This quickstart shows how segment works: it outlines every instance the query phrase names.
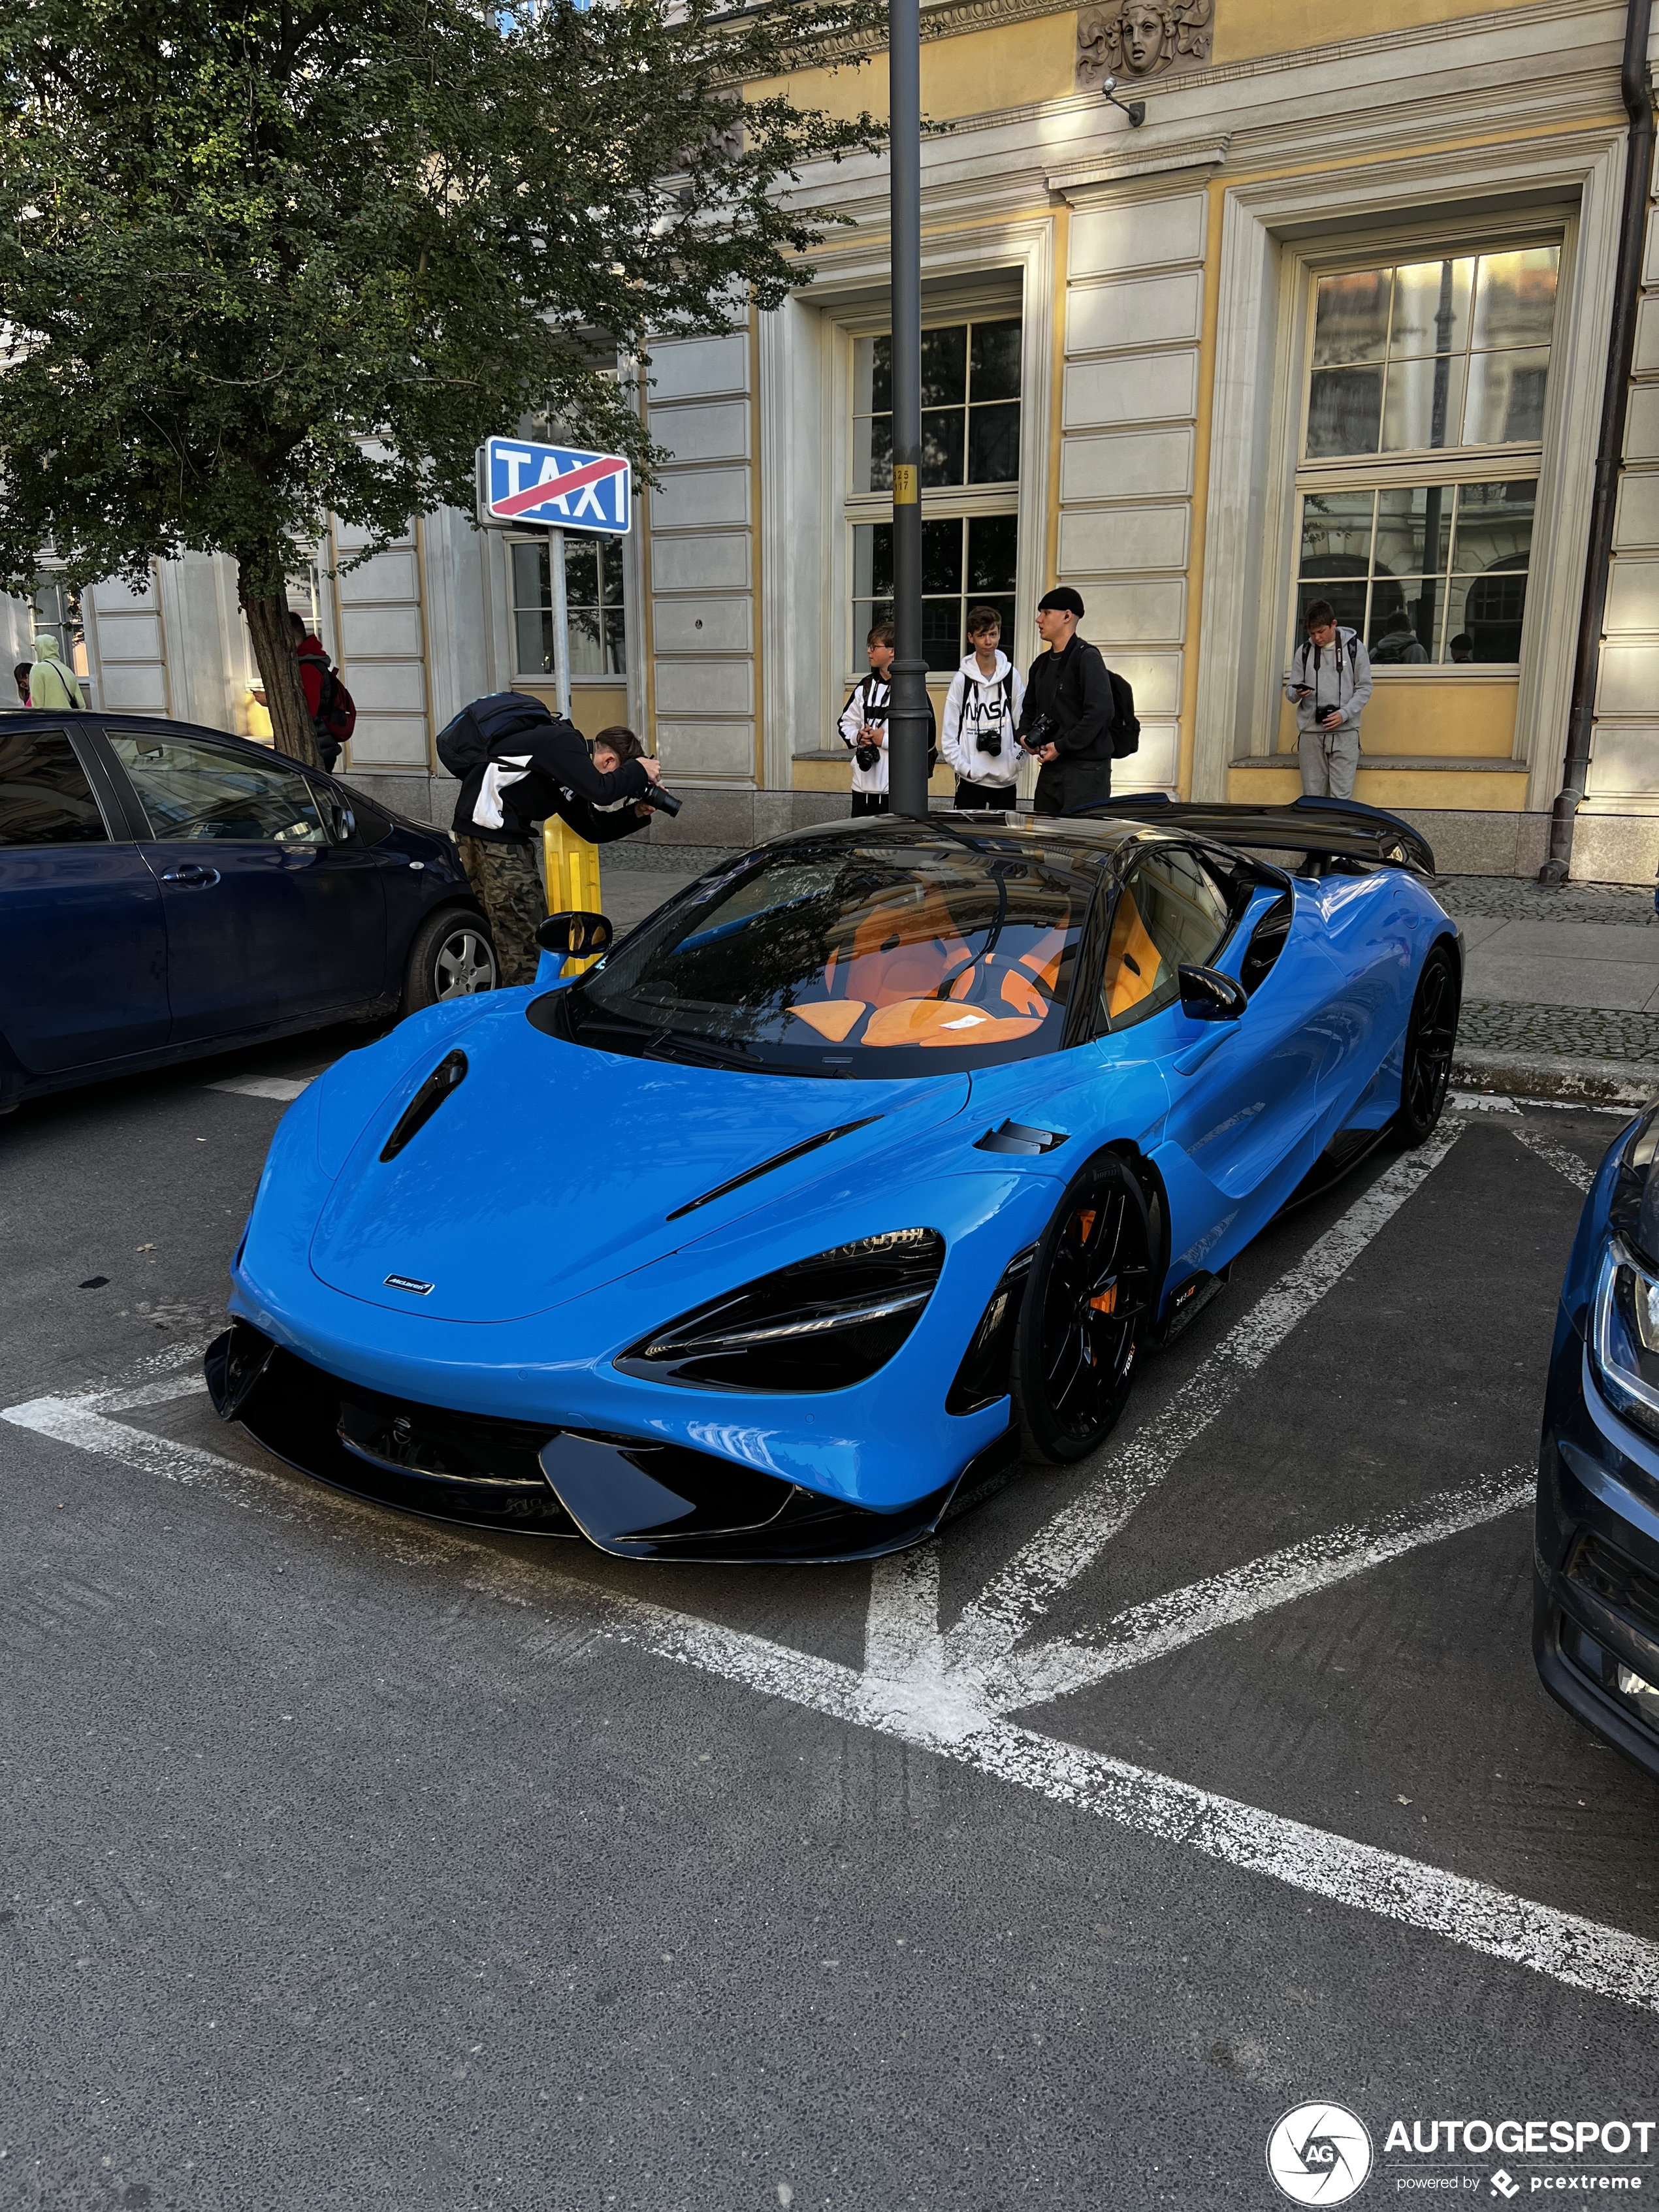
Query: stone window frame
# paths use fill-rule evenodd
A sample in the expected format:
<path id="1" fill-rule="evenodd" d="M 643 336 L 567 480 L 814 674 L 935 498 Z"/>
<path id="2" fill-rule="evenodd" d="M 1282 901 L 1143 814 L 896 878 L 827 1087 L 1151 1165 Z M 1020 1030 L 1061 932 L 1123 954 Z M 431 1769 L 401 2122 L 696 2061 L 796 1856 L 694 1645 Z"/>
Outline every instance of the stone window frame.
<path id="1" fill-rule="evenodd" d="M 836 318 L 839 439 L 837 461 L 842 489 L 840 632 L 844 641 L 842 676 L 848 689 L 868 672 L 862 629 L 854 613 L 855 574 L 854 531 L 858 526 L 891 521 L 891 491 L 860 492 L 854 489 L 854 350 L 859 341 L 890 332 L 891 315 L 884 307 L 867 315 Z M 1024 525 L 1018 476 L 999 485 L 967 483 L 923 489 L 920 494 L 923 522 L 1010 515 Z M 1019 320 L 1022 325 L 1022 372 L 1027 368 L 1022 301 L 1012 289 L 1001 287 L 981 294 L 968 292 L 924 307 L 923 331 L 996 320 Z M 1020 397 L 1022 449 L 1024 445 L 1030 397 L 1023 372 Z M 930 682 L 949 681 L 946 671 L 932 670 Z M 1018 556 L 1017 553 L 1015 623 L 1018 622 Z M 963 591 L 963 613 L 974 595 Z"/>
<path id="2" fill-rule="evenodd" d="M 842 675 L 865 672 L 862 652 L 849 659 L 851 542 L 842 510 L 850 477 L 851 347 L 844 331 L 868 318 L 872 328 L 888 328 L 889 248 L 884 235 L 820 255 L 817 282 L 759 320 L 760 530 L 768 545 L 790 547 L 790 558 L 765 560 L 760 574 L 763 634 L 787 647 L 767 653 L 763 672 L 766 785 L 789 787 L 793 750 L 828 741 L 846 693 Z M 1023 324 L 1021 460 L 1018 492 L 1019 530 L 1013 659 L 1024 666 L 1036 651 L 1030 623 L 1052 562 L 1051 480 L 1054 473 L 1056 216 L 1051 211 L 922 237 L 925 313 L 947 300 L 951 307 L 1018 303 Z"/>
<path id="3" fill-rule="evenodd" d="M 1520 664 L 1515 757 L 1528 765 L 1527 809 L 1547 810 L 1559 780 L 1559 740 L 1570 696 L 1600 407 L 1569 409 L 1564 395 L 1602 389 L 1624 169 L 1624 131 L 1602 125 L 1511 144 L 1459 147 L 1439 154 L 1230 187 L 1223 196 L 1213 400 L 1210 422 L 1200 672 L 1192 788 L 1194 798 L 1224 798 L 1232 759 L 1270 757 L 1276 747 L 1297 507 L 1295 484 L 1307 360 L 1301 304 L 1307 270 L 1319 260 L 1399 258 L 1395 248 L 1563 231 L 1562 276 L 1541 459 L 1528 629 Z"/>

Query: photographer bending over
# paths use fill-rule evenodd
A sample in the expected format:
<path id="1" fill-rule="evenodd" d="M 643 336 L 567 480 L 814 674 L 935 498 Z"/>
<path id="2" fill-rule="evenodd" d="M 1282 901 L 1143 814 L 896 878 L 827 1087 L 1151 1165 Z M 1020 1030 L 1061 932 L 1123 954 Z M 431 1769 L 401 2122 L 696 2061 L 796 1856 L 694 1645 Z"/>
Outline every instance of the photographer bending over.
<path id="1" fill-rule="evenodd" d="M 623 758 L 611 773 L 601 773 L 577 729 L 527 695 L 507 693 L 475 702 L 439 734 L 439 757 L 462 780 L 453 826 L 462 864 L 490 927 L 503 987 L 532 982 L 539 955 L 534 935 L 548 908 L 535 825 L 556 814 L 585 839 L 598 845 L 635 832 L 649 818 L 649 805 L 614 805 L 651 797 L 660 776 L 659 763 L 647 757 Z"/>
<path id="2" fill-rule="evenodd" d="M 1016 737 L 1024 692 L 1024 680 L 1000 649 L 1000 617 L 994 607 L 980 605 L 969 609 L 966 627 L 970 650 L 953 678 L 945 702 L 942 752 L 958 778 L 954 805 L 959 811 L 1013 810 L 1017 802 L 1016 778 L 1023 754 Z"/>

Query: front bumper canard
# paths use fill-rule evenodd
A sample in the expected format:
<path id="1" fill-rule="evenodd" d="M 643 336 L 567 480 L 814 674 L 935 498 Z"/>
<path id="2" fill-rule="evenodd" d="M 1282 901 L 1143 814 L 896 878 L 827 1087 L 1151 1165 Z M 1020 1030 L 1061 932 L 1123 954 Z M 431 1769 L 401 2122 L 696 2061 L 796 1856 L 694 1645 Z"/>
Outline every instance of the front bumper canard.
<path id="1" fill-rule="evenodd" d="M 1012 1429 L 975 1455 L 951 1482 L 891 1513 L 876 1513 L 686 1445 L 494 1419 L 395 1399 L 326 1374 L 240 1319 L 208 1349 L 209 1391 L 222 1419 L 238 1421 L 276 1456 L 337 1489 L 409 1512 L 507 1533 L 582 1537 L 617 1558 L 693 1563 L 829 1563 L 878 1557 L 916 1542 L 934 1529 L 955 1495 L 973 1490 L 1015 1461 L 1018 1437 Z"/>

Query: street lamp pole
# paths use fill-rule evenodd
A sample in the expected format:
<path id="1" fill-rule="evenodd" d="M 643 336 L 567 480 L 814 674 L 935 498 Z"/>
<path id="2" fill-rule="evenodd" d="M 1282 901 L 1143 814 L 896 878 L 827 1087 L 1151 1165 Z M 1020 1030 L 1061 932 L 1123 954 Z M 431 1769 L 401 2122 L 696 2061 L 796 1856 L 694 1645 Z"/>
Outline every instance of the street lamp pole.
<path id="1" fill-rule="evenodd" d="M 921 455 L 920 35 L 919 0 L 890 0 L 890 146 L 892 337 L 893 605 L 896 641 L 889 719 L 890 804 L 894 813 L 925 818 L 928 803 L 928 711 L 921 622 L 921 548 L 919 486 Z"/>

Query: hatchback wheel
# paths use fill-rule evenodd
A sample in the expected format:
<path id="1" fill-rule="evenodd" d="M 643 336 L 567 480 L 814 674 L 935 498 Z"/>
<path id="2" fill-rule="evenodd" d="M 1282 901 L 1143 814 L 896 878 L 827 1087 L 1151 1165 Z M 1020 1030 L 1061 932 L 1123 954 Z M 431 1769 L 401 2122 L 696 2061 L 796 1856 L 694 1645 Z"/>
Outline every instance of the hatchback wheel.
<path id="1" fill-rule="evenodd" d="M 416 933 L 408 955 L 402 1012 L 406 1014 L 456 998 L 495 988 L 498 980 L 496 957 L 486 927 L 478 917 L 463 911 L 450 910 L 428 916 Z"/>

